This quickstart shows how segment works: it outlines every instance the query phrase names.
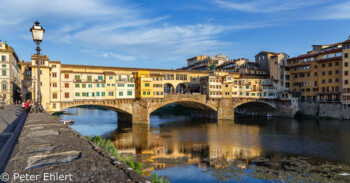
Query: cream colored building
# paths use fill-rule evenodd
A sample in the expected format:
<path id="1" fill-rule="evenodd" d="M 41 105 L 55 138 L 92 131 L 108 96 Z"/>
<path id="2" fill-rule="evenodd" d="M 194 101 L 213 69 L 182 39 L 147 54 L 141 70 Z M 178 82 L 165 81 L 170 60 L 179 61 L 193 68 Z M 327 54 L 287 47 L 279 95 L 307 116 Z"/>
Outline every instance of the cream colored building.
<path id="1" fill-rule="evenodd" d="M 21 93 L 21 74 L 20 65 L 19 65 L 21 61 L 19 60 L 17 55 L 13 48 L 6 43 L 2 42 L 0 42 L 0 101 L 5 100 L 6 104 L 11 104 L 17 101 L 17 102 L 22 100 L 20 95 Z"/>

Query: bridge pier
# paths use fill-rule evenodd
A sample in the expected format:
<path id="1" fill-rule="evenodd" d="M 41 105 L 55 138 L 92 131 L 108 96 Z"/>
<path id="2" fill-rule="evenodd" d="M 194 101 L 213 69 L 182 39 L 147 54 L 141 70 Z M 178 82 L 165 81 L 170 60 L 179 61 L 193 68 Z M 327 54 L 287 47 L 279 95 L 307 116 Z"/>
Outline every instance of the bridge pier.
<path id="1" fill-rule="evenodd" d="M 233 120 L 234 118 L 234 105 L 232 99 L 228 98 L 224 98 L 220 100 L 219 103 L 217 115 L 217 119 L 220 120 Z"/>
<path id="2" fill-rule="evenodd" d="M 132 119 L 132 123 L 137 124 L 147 124 L 147 126 L 150 122 L 150 114 L 148 110 L 147 101 L 146 102 L 139 100 L 133 102 L 133 110 Z"/>

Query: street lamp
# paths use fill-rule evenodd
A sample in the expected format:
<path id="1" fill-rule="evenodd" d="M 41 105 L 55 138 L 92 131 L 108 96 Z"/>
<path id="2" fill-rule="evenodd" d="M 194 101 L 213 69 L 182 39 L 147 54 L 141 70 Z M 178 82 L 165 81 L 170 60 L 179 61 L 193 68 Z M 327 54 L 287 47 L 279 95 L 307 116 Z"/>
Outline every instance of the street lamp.
<path id="1" fill-rule="evenodd" d="M 43 39 L 43 35 L 45 31 L 38 21 L 37 20 L 30 30 L 32 33 L 33 41 L 36 42 L 37 46 L 36 50 L 37 52 L 37 83 L 38 81 L 37 88 L 37 101 L 33 109 L 33 111 L 37 113 L 42 112 L 44 111 L 43 106 L 42 108 L 41 102 L 40 77 L 40 50 L 41 52 L 40 45 L 40 41 L 41 43 Z"/>

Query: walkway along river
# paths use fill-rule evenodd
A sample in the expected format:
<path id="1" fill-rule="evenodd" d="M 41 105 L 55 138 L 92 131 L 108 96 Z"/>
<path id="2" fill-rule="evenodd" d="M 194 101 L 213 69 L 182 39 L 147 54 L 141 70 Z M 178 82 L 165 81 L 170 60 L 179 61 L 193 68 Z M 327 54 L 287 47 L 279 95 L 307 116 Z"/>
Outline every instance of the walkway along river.
<path id="1" fill-rule="evenodd" d="M 109 110 L 78 108 L 66 109 L 66 113 L 59 116 L 63 120 L 75 119 L 75 124 L 71 127 L 83 135 L 99 135 L 111 138 L 121 155 L 125 157 L 131 156 L 136 160 L 143 163 L 146 176 L 156 173 L 161 176 L 165 176 L 172 182 L 230 182 L 234 181 L 255 182 L 262 182 L 278 180 L 289 182 L 294 181 L 314 181 L 318 182 L 329 181 L 345 182 L 350 181 L 349 172 L 350 174 L 350 122 L 335 120 L 298 120 L 290 118 L 271 118 L 251 117 L 237 118 L 233 121 L 192 120 L 189 116 L 173 115 L 152 115 L 150 128 L 136 125 L 118 124 L 117 119 L 117 113 Z"/>

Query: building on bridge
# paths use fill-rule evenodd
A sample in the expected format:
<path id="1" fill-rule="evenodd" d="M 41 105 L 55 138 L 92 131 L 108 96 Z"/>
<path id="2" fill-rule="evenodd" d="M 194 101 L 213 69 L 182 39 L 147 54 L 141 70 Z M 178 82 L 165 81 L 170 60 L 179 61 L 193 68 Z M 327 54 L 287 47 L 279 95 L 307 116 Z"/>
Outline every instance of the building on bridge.
<path id="1" fill-rule="evenodd" d="M 21 72 L 20 65 L 19 65 L 21 61 L 19 60 L 17 55 L 13 48 L 6 43 L 4 42 L 0 42 L 0 102 L 4 101 L 8 104 L 12 104 L 17 101 L 21 101 Z"/>

